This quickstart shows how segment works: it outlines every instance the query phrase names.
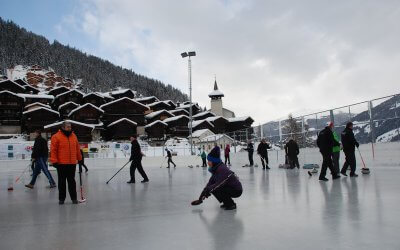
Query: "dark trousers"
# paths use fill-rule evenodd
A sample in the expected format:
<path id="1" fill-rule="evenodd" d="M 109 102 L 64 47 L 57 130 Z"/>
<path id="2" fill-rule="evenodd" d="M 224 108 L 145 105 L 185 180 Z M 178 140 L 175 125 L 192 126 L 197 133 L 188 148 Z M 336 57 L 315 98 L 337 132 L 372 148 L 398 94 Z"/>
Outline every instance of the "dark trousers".
<path id="1" fill-rule="evenodd" d="M 202 167 L 207 167 L 206 160 L 206 158 L 202 158 Z"/>
<path id="2" fill-rule="evenodd" d="M 344 152 L 345 154 L 345 162 L 341 171 L 343 172 L 347 171 L 348 167 L 350 166 L 351 171 L 350 174 L 351 175 L 355 174 L 356 168 L 356 159 L 354 150 L 349 152 Z"/>
<path id="3" fill-rule="evenodd" d="M 261 161 L 263 168 L 267 167 L 268 169 L 269 165 L 268 167 L 269 162 L 268 155 L 266 154 L 264 155 L 260 155 Z"/>
<path id="4" fill-rule="evenodd" d="M 58 165 L 57 170 L 58 176 L 58 180 L 59 200 L 63 202 L 66 198 L 66 185 L 68 181 L 68 190 L 72 201 L 73 200 L 77 200 L 76 184 L 75 179 L 76 165 Z"/>
<path id="5" fill-rule="evenodd" d="M 79 162 L 79 173 L 82 173 L 82 165 L 84 167 L 86 172 L 88 171 L 88 169 L 84 162 Z"/>
<path id="6" fill-rule="evenodd" d="M 30 184 L 33 185 L 35 185 L 36 179 L 42 170 L 48 179 L 50 184 L 51 185 L 55 185 L 55 182 L 51 174 L 48 169 L 47 162 L 47 158 L 43 157 L 40 157 L 35 160 L 35 166 Z"/>
<path id="7" fill-rule="evenodd" d="M 250 166 L 253 166 L 254 165 L 253 156 L 253 151 L 249 151 L 248 154 L 248 155 Z"/>
<path id="8" fill-rule="evenodd" d="M 219 202 L 229 206 L 234 204 L 234 202 L 232 198 L 237 198 L 241 196 L 242 192 L 242 190 L 235 190 L 228 186 L 223 186 L 217 189 L 212 193 Z"/>
<path id="9" fill-rule="evenodd" d="M 231 155 L 227 154 L 225 156 L 225 165 L 226 165 L 228 161 L 229 166 L 231 164 L 230 161 L 230 156 Z"/>
<path id="10" fill-rule="evenodd" d="M 333 152 L 332 157 L 333 164 L 333 168 L 335 172 L 335 174 L 339 174 L 340 169 L 339 162 L 340 156 L 340 152 Z"/>
<path id="11" fill-rule="evenodd" d="M 337 174 L 334 171 L 333 167 L 332 158 L 332 152 L 327 152 L 329 153 L 321 153 L 323 158 L 323 161 L 319 178 L 325 178 L 328 167 L 330 170 L 332 175 L 334 176 Z"/>
<path id="12" fill-rule="evenodd" d="M 131 181 L 135 181 L 135 170 L 138 169 L 139 173 L 140 173 L 144 180 L 148 180 L 148 178 L 142 166 L 141 160 L 137 161 L 133 160 L 130 167 L 130 171 Z"/>
<path id="13" fill-rule="evenodd" d="M 288 156 L 289 164 L 290 164 L 290 168 L 294 169 L 295 167 L 300 168 L 300 166 L 299 162 L 298 157 L 297 155 L 292 155 L 294 156 Z"/>
<path id="14" fill-rule="evenodd" d="M 172 160 L 172 158 L 168 157 L 168 162 L 167 160 L 168 168 L 170 167 L 170 163 L 171 163 L 175 166 L 173 167 L 176 167 L 176 165 Z M 139 168 L 138 170 L 140 171 Z"/>

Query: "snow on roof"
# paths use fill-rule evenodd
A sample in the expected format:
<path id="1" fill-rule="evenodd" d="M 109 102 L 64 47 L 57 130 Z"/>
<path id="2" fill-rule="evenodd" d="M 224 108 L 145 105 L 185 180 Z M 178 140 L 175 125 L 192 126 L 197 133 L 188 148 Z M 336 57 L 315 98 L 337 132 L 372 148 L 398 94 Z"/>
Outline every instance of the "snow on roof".
<path id="1" fill-rule="evenodd" d="M 59 114 L 59 112 L 45 107 L 39 107 L 31 110 L 25 111 L 24 110 L 23 115 L 33 112 L 40 110 L 47 110 L 45 111 L 56 113 L 58 116 Z"/>
<path id="2" fill-rule="evenodd" d="M 25 98 L 32 98 L 49 99 L 53 100 L 54 98 L 54 96 L 50 95 L 40 94 L 36 95 L 30 94 L 16 94 L 18 95 Z"/>
<path id="3" fill-rule="evenodd" d="M 167 118 L 162 121 L 167 123 L 173 121 L 178 120 L 185 117 L 188 119 L 189 119 L 189 117 L 185 115 L 178 115 L 180 116 L 175 116 L 168 118 Z"/>
<path id="4" fill-rule="evenodd" d="M 58 109 L 59 110 L 63 107 L 69 105 L 69 104 L 73 104 L 77 107 L 80 105 L 72 101 L 68 101 L 70 102 L 67 102 L 59 106 Z"/>
<path id="5" fill-rule="evenodd" d="M 105 112 L 101 109 L 90 103 L 86 103 L 86 104 L 79 106 L 76 108 L 72 110 L 71 111 L 68 115 L 69 116 L 70 116 L 75 112 L 85 107 L 89 106 L 97 110 L 102 113 L 103 113 Z"/>
<path id="6" fill-rule="evenodd" d="M 95 92 L 91 92 L 91 93 L 86 94 L 82 97 L 84 98 L 88 96 L 93 95 L 97 96 L 101 98 L 104 98 L 104 96 L 100 94 Z"/>
<path id="7" fill-rule="evenodd" d="M 163 103 L 169 106 L 171 106 L 168 102 L 164 101 L 157 101 L 155 102 L 147 105 L 150 107 L 157 105 L 161 103 Z"/>
<path id="8" fill-rule="evenodd" d="M 219 90 L 214 90 L 207 96 L 212 97 L 216 97 L 221 96 L 222 97 L 225 95 Z"/>
<path id="9" fill-rule="evenodd" d="M 45 127 L 44 125 L 44 129 L 45 129 L 61 125 L 65 122 L 70 122 L 70 123 L 78 125 L 87 127 L 92 128 L 92 131 L 95 127 L 95 125 L 92 125 L 84 123 L 79 122 L 72 120 L 66 120 L 64 121 L 58 122 L 46 125 Z"/>
<path id="10" fill-rule="evenodd" d="M 233 141 L 233 138 L 232 138 L 225 134 L 214 134 L 216 135 L 211 135 L 203 138 L 203 139 L 200 140 L 200 142 L 214 142 L 222 138 L 223 137 L 227 137 L 228 139 Z"/>
<path id="11" fill-rule="evenodd" d="M 35 102 L 31 104 L 25 106 L 24 108 L 27 108 L 37 105 L 50 109 L 52 108 L 48 105 L 38 102 Z"/>
<path id="12" fill-rule="evenodd" d="M 25 100 L 25 97 L 21 96 L 18 94 L 16 94 L 12 92 L 7 90 L 2 90 L 4 91 L 0 91 L 0 95 L 2 93 L 7 93 L 15 96 L 21 98 Z"/>
<path id="13" fill-rule="evenodd" d="M 123 97 L 123 98 L 118 99 L 102 105 L 99 107 L 102 108 L 110 105 L 124 100 L 128 100 L 136 104 L 137 105 L 141 106 L 147 109 L 150 109 L 147 106 L 142 104 L 138 102 L 133 99 L 131 99 L 127 97 Z"/>
<path id="14" fill-rule="evenodd" d="M 132 121 L 129 119 L 126 118 L 122 118 L 109 124 L 107 127 L 110 127 L 115 125 L 121 122 L 126 121 L 136 126 L 137 126 L 137 123 Z"/>
<path id="15" fill-rule="evenodd" d="M 151 127 L 157 124 L 158 123 L 160 123 L 166 126 L 167 126 L 169 125 L 165 122 L 158 120 L 155 121 L 151 123 L 146 125 L 145 128 Z"/>
<path id="16" fill-rule="evenodd" d="M 204 120 L 210 121 L 208 122 L 213 122 L 218 119 L 222 119 L 226 120 L 227 123 L 229 121 L 225 118 L 221 116 L 214 116 L 212 117 L 208 117 Z"/>
<path id="17" fill-rule="evenodd" d="M 112 91 L 111 94 L 112 95 L 122 94 L 130 91 L 135 94 L 137 92 L 130 89 L 120 89 L 118 90 Z"/>
<path id="18" fill-rule="evenodd" d="M 190 108 L 191 105 L 189 104 L 185 104 L 180 106 L 176 109 L 179 109 Z M 192 106 L 195 106 L 199 108 L 198 104 L 196 103 L 192 103 Z"/>
<path id="19" fill-rule="evenodd" d="M 211 115 L 215 116 L 217 115 L 210 111 L 205 111 L 200 113 L 199 113 L 193 116 L 193 118 L 195 118 L 203 116 L 209 114 L 213 114 Z"/>
<path id="20" fill-rule="evenodd" d="M 242 116 L 244 117 L 240 117 L 228 118 L 229 123 L 230 122 L 242 122 L 248 119 L 253 119 L 249 116 Z"/>
<path id="21" fill-rule="evenodd" d="M 24 90 L 25 90 L 25 87 L 15 82 L 8 79 L 0 81 L 0 85 L 1 84 L 5 82 L 10 82 L 16 85 Z"/>
<path id="22" fill-rule="evenodd" d="M 153 99 L 160 100 L 156 97 L 154 96 L 151 96 L 147 97 L 143 97 L 134 99 L 139 102 L 140 101 L 147 101 Z"/>
<path id="23" fill-rule="evenodd" d="M 147 119 L 151 119 L 155 117 L 160 114 L 164 113 L 168 113 L 169 115 L 174 116 L 173 114 L 168 111 L 164 109 L 165 110 L 156 111 L 149 114 L 144 117 Z"/>
<path id="24" fill-rule="evenodd" d="M 206 123 L 207 123 L 212 127 L 214 127 L 214 125 L 208 121 L 206 120 L 196 120 L 198 121 L 193 121 L 192 124 L 192 128 L 194 128 L 200 125 L 205 122 Z"/>
<path id="25" fill-rule="evenodd" d="M 189 114 L 189 112 L 187 110 L 183 109 L 176 109 L 174 110 L 170 110 L 169 112 L 173 114 L 177 113 L 178 112 L 183 112 L 187 114 L 188 116 Z"/>
<path id="26" fill-rule="evenodd" d="M 197 130 L 192 133 L 192 137 L 199 137 L 203 134 L 207 132 L 209 132 L 213 134 L 214 134 L 211 130 L 207 129 L 199 129 L 201 130 Z"/>
<path id="27" fill-rule="evenodd" d="M 58 98 L 62 96 L 72 92 L 76 92 L 83 96 L 84 96 L 84 93 L 76 89 L 72 89 L 68 91 L 67 91 L 56 96 L 56 98 Z"/>

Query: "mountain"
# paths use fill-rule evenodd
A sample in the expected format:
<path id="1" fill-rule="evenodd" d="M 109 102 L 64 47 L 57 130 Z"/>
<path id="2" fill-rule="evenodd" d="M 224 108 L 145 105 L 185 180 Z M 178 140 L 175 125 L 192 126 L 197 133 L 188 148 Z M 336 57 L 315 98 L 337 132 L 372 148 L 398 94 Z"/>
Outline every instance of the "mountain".
<path id="1" fill-rule="evenodd" d="M 37 35 L 22 28 L 10 21 L 5 21 L 0 18 L 0 70 L 5 73 L 5 69 L 13 67 L 17 65 L 41 65 L 42 67 L 54 69 L 60 75 L 74 79 L 82 79 L 82 88 L 94 91 L 100 91 L 105 92 L 118 87 L 129 88 L 136 91 L 144 96 L 155 96 L 162 100 L 170 100 L 183 102 L 188 100 L 188 96 L 172 86 L 136 73 L 132 69 L 127 69 L 114 65 L 108 61 L 82 52 L 77 49 L 66 46 L 56 41 L 50 43 L 45 37 Z"/>

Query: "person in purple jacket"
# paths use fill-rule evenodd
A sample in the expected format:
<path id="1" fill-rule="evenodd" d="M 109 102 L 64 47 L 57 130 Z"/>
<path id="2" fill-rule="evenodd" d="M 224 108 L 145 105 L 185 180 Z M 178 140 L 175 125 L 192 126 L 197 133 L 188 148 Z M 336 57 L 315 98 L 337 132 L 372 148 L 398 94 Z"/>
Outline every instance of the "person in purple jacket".
<path id="1" fill-rule="evenodd" d="M 209 171 L 212 175 L 208 183 L 202 192 L 198 200 L 193 201 L 191 204 L 194 205 L 198 205 L 202 203 L 204 199 L 209 197 L 212 193 L 218 201 L 222 203 L 221 208 L 228 210 L 232 210 L 236 209 L 236 204 L 232 198 L 236 198 L 240 197 L 243 191 L 242 185 L 237 177 L 234 172 L 229 169 L 222 161 L 220 157 L 220 148 L 216 145 L 207 156 Z"/>

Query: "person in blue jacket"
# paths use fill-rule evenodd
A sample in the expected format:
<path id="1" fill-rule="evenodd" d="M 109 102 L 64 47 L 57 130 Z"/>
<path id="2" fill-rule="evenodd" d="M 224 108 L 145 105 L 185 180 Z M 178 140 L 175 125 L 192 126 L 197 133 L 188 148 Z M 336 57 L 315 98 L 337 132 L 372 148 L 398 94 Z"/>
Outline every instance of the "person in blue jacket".
<path id="1" fill-rule="evenodd" d="M 222 203 L 221 208 L 228 210 L 232 210 L 236 209 L 236 204 L 232 198 L 236 198 L 240 197 L 243 191 L 242 185 L 237 177 L 234 172 L 229 169 L 222 161 L 220 157 L 220 148 L 217 146 L 215 146 L 208 155 L 207 158 L 209 168 L 208 169 L 212 175 L 208 183 L 202 192 L 198 200 L 193 201 L 191 204 L 194 205 L 198 205 L 202 203 L 204 199 L 209 197 L 211 194 L 214 195 L 217 200 Z"/>

